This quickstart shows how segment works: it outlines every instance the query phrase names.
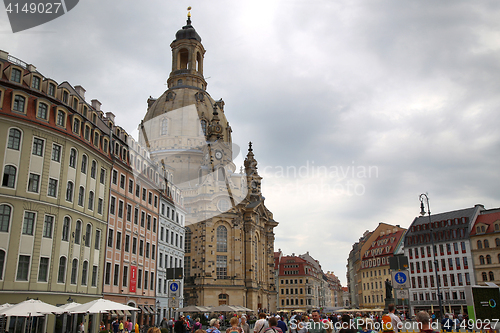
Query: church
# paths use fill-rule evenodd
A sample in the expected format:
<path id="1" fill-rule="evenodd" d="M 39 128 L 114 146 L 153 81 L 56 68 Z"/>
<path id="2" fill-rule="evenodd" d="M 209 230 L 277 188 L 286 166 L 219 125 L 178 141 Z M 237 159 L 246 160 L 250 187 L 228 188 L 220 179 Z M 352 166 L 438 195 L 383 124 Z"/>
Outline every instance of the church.
<path id="1" fill-rule="evenodd" d="M 186 212 L 185 224 L 184 293 L 184 305 L 218 306 L 223 304 L 244 306 L 255 310 L 276 311 L 276 290 L 274 264 L 274 229 L 278 224 L 273 218 L 273 214 L 266 208 L 261 190 L 261 178 L 258 172 L 257 162 L 250 142 L 242 168 L 238 170 L 233 160 L 238 153 L 238 147 L 232 143 L 232 129 L 226 116 L 224 100 L 214 100 L 207 91 L 207 83 L 203 75 L 205 50 L 200 36 L 192 25 L 189 13 L 187 23 L 178 31 L 172 44 L 172 67 L 167 83 L 168 89 L 158 98 L 148 98 L 148 110 L 139 127 L 139 143 L 148 149 L 151 159 L 162 165 L 173 177 L 169 180 L 182 190 L 184 208 Z"/>

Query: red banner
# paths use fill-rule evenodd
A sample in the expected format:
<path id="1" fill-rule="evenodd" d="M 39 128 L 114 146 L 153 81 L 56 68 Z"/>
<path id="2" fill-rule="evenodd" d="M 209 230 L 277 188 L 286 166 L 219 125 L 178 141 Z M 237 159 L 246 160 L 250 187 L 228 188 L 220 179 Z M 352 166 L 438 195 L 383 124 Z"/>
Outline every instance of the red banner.
<path id="1" fill-rule="evenodd" d="M 134 293 L 136 292 L 137 274 L 137 266 L 131 266 L 130 279 L 129 291 Z"/>

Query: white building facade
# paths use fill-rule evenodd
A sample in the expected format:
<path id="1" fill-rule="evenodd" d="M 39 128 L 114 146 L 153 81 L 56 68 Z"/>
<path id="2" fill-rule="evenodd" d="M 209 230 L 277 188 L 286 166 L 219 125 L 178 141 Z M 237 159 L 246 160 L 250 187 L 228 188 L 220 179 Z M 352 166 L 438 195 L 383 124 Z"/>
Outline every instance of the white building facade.
<path id="1" fill-rule="evenodd" d="M 160 199 L 159 216 L 157 266 L 157 288 L 156 301 L 158 317 L 158 325 L 163 318 L 170 318 L 175 316 L 175 308 L 169 308 L 168 284 L 172 279 L 167 278 L 167 269 L 172 268 L 184 268 L 185 238 L 185 213 L 180 204 L 183 199 L 179 196 L 174 194 L 170 197 L 161 195 Z M 179 284 L 180 290 L 178 300 L 179 308 L 183 307 L 183 293 L 184 291 L 183 278 L 174 280 Z M 174 202 L 173 198 L 179 198 L 179 202 Z"/>

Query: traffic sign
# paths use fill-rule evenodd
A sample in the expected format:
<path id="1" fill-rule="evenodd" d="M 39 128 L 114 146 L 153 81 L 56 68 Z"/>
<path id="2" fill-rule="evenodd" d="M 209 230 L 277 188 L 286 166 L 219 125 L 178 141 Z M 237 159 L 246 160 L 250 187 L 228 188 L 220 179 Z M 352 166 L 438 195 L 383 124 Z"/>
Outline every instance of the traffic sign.
<path id="1" fill-rule="evenodd" d="M 409 299 L 409 290 L 407 289 L 395 289 L 395 298 L 398 299 Z"/>
<path id="2" fill-rule="evenodd" d="M 169 281 L 168 286 L 168 297 L 179 297 L 180 293 L 180 287 L 179 282 L 171 281 Z"/>
<path id="3" fill-rule="evenodd" d="M 410 288 L 409 277 L 409 273 L 408 269 L 403 271 L 392 271 L 392 275 L 393 287 L 395 289 L 402 289 L 400 288 L 408 289 Z"/>
<path id="4" fill-rule="evenodd" d="M 168 307 L 171 308 L 179 308 L 179 299 L 177 298 L 169 298 L 168 301 Z"/>

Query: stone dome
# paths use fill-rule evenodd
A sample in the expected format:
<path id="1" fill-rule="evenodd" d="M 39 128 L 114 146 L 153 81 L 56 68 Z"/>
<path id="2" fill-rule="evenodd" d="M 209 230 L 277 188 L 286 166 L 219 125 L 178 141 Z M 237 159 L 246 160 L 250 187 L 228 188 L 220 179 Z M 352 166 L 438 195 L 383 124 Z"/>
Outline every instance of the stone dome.
<path id="1" fill-rule="evenodd" d="M 187 23 L 187 25 L 182 27 L 182 29 L 178 30 L 176 34 L 176 38 L 175 41 L 181 40 L 184 39 L 194 39 L 200 42 L 201 42 L 201 38 L 194 28 L 191 24 L 191 22 L 190 18 L 188 18 Z"/>

